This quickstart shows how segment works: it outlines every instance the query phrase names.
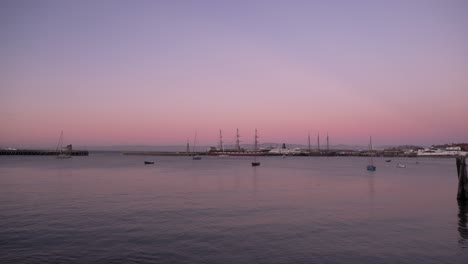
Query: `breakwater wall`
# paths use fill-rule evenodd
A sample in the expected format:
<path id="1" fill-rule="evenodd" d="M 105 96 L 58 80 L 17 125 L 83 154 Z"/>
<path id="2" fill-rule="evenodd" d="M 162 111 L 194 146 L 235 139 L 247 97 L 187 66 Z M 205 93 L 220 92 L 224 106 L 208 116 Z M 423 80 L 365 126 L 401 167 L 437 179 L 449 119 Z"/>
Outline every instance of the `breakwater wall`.
<path id="1" fill-rule="evenodd" d="M 206 155 L 206 153 L 197 153 L 177 152 L 166 152 L 148 151 L 129 151 L 125 152 L 122 152 L 123 155 L 127 155 L 144 156 L 192 156 L 196 154 L 197 155 Z"/>
<path id="2" fill-rule="evenodd" d="M 59 151 L 51 150 L 0 150 L 0 155 L 40 155 L 51 156 L 55 156 L 60 154 Z M 88 151 L 78 150 L 74 150 L 71 152 L 71 156 L 88 156 L 89 152 Z"/>

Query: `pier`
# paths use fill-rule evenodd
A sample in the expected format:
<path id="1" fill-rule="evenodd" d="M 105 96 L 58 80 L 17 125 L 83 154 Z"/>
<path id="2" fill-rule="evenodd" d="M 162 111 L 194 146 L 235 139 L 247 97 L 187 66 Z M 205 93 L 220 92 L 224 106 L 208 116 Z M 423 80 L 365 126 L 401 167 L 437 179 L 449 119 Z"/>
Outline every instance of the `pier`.
<path id="1" fill-rule="evenodd" d="M 202 152 L 197 152 L 193 153 L 189 152 L 179 152 L 161 151 L 126 151 L 121 153 L 124 155 L 143 156 L 187 156 L 202 155 L 206 155 L 206 153 Z"/>
<path id="2" fill-rule="evenodd" d="M 468 178 L 466 166 L 466 158 L 464 157 L 457 157 L 456 162 L 458 178 L 458 185 L 457 200 L 462 201 L 468 201 Z"/>
<path id="3" fill-rule="evenodd" d="M 60 154 L 60 152 L 55 150 L 0 150 L 0 155 L 16 155 L 31 156 L 31 155 L 38 156 L 36 155 L 43 156 L 56 156 Z M 74 150 L 72 151 L 71 152 L 71 156 L 88 156 L 89 152 L 88 151 L 80 150 Z"/>

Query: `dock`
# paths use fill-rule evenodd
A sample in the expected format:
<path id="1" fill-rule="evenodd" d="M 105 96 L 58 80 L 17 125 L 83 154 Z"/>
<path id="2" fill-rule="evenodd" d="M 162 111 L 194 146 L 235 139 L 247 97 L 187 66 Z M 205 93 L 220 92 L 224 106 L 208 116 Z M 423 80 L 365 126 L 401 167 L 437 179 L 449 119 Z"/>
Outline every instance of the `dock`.
<path id="1" fill-rule="evenodd" d="M 12 155 L 33 156 L 38 156 L 36 155 L 43 156 L 55 156 L 59 155 L 60 152 L 55 150 L 0 150 L 0 156 L 8 155 Z M 71 152 L 71 156 L 88 156 L 89 152 L 88 151 L 80 150 L 74 150 L 72 151 Z"/>
<path id="2" fill-rule="evenodd" d="M 196 152 L 197 153 L 182 152 L 178 152 L 160 151 L 126 151 L 121 153 L 124 155 L 144 156 L 187 156 L 202 155 L 206 155 L 206 153 Z"/>
<path id="3" fill-rule="evenodd" d="M 466 167 L 466 158 L 464 157 L 458 157 L 456 158 L 456 162 L 458 181 L 458 185 L 457 200 L 465 202 L 468 201 L 468 176 Z"/>

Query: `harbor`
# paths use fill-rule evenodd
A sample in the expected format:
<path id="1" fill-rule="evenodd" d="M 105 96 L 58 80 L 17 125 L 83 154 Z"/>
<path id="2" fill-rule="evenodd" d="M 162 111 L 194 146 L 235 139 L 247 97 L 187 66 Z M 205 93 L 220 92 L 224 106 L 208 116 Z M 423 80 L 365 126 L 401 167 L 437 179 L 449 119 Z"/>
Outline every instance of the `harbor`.
<path id="1" fill-rule="evenodd" d="M 192 151 L 186 150 L 182 151 L 134 150 L 115 150 L 123 155 L 144 156 L 192 156 L 196 155 L 203 156 L 216 156 L 220 157 L 235 156 L 260 156 L 313 157 L 331 157 L 335 156 L 346 157 L 366 157 L 370 156 L 379 157 L 410 157 L 408 158 L 422 157 L 439 158 L 461 156 L 467 156 L 467 151 L 466 144 L 451 145 L 443 146 L 432 146 L 427 148 L 417 147 L 407 148 L 409 147 L 394 147 L 376 150 L 360 149 L 341 149 L 328 147 L 324 149 L 310 149 L 306 147 L 295 145 L 288 147 L 285 143 L 265 146 L 254 147 L 249 145 L 222 149 L 214 147 L 208 147 L 203 151 Z M 9 148 L 5 149 L 0 149 L 0 156 L 14 155 L 23 156 L 56 156 L 60 154 L 60 150 L 28 149 L 16 149 Z M 90 151 L 86 150 L 72 150 L 67 152 L 72 156 L 89 156 Z"/>
<path id="2" fill-rule="evenodd" d="M 455 151 L 431 150 L 431 148 L 425 150 L 415 151 L 408 151 L 391 149 L 379 150 L 362 150 L 340 149 L 335 149 L 320 151 L 308 151 L 307 149 L 295 148 L 290 149 L 286 148 L 274 148 L 270 149 L 266 148 L 255 151 L 246 149 L 242 149 L 239 151 L 227 151 L 221 152 L 213 149 L 209 149 L 205 152 L 180 152 L 158 151 L 130 151 L 120 152 L 124 155 L 155 156 L 191 156 L 195 155 L 206 156 L 229 157 L 229 156 L 238 157 L 261 156 L 274 156 L 297 157 L 367 157 L 371 156 L 378 157 L 401 157 L 414 158 L 418 157 L 423 158 L 449 158 L 459 156 L 467 156 L 467 152 L 460 150 Z"/>

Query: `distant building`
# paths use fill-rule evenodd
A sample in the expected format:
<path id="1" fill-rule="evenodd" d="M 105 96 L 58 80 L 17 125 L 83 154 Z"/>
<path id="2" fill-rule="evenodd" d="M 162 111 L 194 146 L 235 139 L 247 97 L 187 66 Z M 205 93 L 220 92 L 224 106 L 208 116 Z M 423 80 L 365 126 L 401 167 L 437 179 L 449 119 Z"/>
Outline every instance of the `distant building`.
<path id="1" fill-rule="evenodd" d="M 439 148 L 434 146 L 433 147 L 424 149 L 422 150 L 418 150 L 417 155 L 418 156 L 425 156 L 440 157 L 461 156 L 467 156 L 468 152 L 462 151 L 461 147 L 457 146 L 448 146 L 443 148 Z"/>

